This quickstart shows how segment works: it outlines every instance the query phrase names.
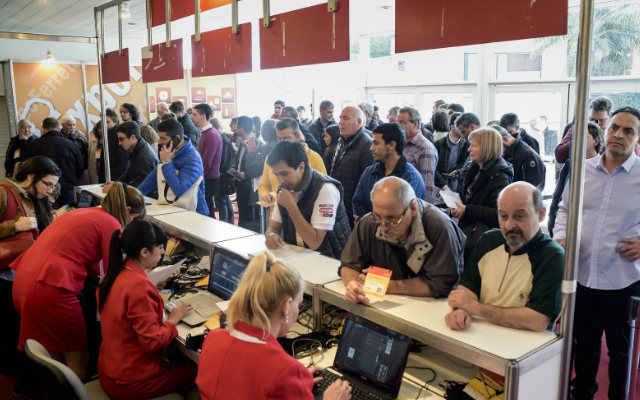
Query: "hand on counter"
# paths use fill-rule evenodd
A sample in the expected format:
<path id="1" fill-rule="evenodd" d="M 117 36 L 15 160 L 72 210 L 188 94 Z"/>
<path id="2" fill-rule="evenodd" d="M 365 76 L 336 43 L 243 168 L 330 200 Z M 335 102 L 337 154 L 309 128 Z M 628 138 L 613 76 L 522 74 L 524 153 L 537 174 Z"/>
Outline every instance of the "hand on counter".
<path id="1" fill-rule="evenodd" d="M 460 309 L 456 309 L 448 313 L 445 317 L 445 322 L 448 328 L 455 330 L 460 330 L 465 329 L 470 327 L 471 323 L 471 316 L 464 310 Z"/>
<path id="2" fill-rule="evenodd" d="M 175 307 L 177 308 L 172 310 L 167 319 L 167 321 L 172 323 L 175 325 L 177 325 L 187 313 L 193 309 L 191 305 L 187 303 L 182 303 Z"/>
<path id="3" fill-rule="evenodd" d="M 283 239 L 277 233 L 273 232 L 267 232 L 265 235 L 266 240 L 265 241 L 266 245 L 268 249 L 273 250 L 279 249 L 285 245 L 285 243 Z"/>

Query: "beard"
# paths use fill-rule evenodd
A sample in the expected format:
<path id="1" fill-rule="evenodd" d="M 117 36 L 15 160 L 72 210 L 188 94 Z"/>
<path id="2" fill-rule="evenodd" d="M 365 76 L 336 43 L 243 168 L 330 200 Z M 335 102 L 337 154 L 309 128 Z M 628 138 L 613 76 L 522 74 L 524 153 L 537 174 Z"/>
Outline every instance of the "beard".
<path id="1" fill-rule="evenodd" d="M 526 243 L 523 232 L 518 229 L 515 229 L 507 231 L 503 231 L 503 235 L 508 244 L 510 248 L 519 248 L 523 247 Z"/>

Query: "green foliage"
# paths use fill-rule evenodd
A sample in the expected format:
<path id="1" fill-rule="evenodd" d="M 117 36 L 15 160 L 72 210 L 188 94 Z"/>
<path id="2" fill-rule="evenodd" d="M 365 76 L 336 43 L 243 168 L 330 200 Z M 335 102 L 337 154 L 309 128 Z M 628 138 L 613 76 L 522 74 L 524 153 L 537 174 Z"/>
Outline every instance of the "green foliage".
<path id="1" fill-rule="evenodd" d="M 594 9 L 592 29 L 591 64 L 591 76 L 612 76 L 629 75 L 632 64 L 632 55 L 634 51 L 640 49 L 640 2 L 634 2 L 608 7 L 599 7 Z M 559 43 L 565 43 L 567 51 L 567 76 L 575 77 L 579 26 L 579 11 L 570 11 L 568 19 L 568 33 L 564 36 L 542 38 L 537 40 L 538 44 L 537 52 L 541 53 L 547 48 Z"/>

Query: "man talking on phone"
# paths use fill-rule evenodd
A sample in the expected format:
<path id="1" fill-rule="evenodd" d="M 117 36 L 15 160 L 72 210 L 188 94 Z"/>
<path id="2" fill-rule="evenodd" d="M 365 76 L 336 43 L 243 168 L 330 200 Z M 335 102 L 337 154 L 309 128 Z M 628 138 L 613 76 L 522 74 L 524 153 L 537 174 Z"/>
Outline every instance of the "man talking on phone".
<path id="1" fill-rule="evenodd" d="M 205 192 L 203 176 L 203 165 L 200 155 L 192 144 L 189 138 L 184 137 L 182 125 L 174 118 L 161 122 L 158 126 L 160 164 L 150 173 L 138 187 L 142 194 L 146 195 L 158 187 L 158 168 L 162 168 L 164 179 L 171 190 L 178 197 L 186 194 L 192 186 L 198 183 L 196 212 L 203 215 L 208 215 L 209 213 L 205 198 Z"/>

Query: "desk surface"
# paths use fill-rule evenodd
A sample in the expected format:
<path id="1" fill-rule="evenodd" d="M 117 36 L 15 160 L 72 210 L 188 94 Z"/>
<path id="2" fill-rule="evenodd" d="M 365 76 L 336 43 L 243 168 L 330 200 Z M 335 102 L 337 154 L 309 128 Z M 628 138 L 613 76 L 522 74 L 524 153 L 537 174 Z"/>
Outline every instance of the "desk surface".
<path id="1" fill-rule="evenodd" d="M 169 233 L 174 234 L 178 231 L 202 243 L 207 243 L 211 244 L 227 240 L 242 238 L 257 235 L 257 233 L 243 228 L 202 215 L 192 211 L 184 211 L 186 212 L 160 215 L 155 216 L 154 219 L 162 225 Z"/>
<path id="2" fill-rule="evenodd" d="M 337 271 L 340 264 L 339 260 L 324 256 L 316 253 L 317 254 L 304 254 L 289 256 L 282 259 L 287 263 L 297 269 L 308 284 L 315 285 L 322 285 L 339 279 Z M 246 257 L 267 250 L 263 234 L 254 236 L 224 241 L 216 243 L 216 247 L 220 247 Z M 276 251 L 276 256 L 279 257 Z"/>
<path id="3" fill-rule="evenodd" d="M 506 360 L 519 360 L 539 348 L 549 344 L 557 339 L 556 335 L 550 331 L 540 332 L 535 332 L 502 327 L 474 317 L 470 328 L 462 331 L 454 331 L 445 326 L 444 316 L 452 310 L 445 299 L 422 298 L 406 296 L 388 295 L 382 302 L 372 303 L 371 307 L 417 325 L 426 331 L 444 336 L 459 343 L 496 356 Z M 345 287 L 341 280 L 325 285 L 325 289 L 344 295 Z"/>

